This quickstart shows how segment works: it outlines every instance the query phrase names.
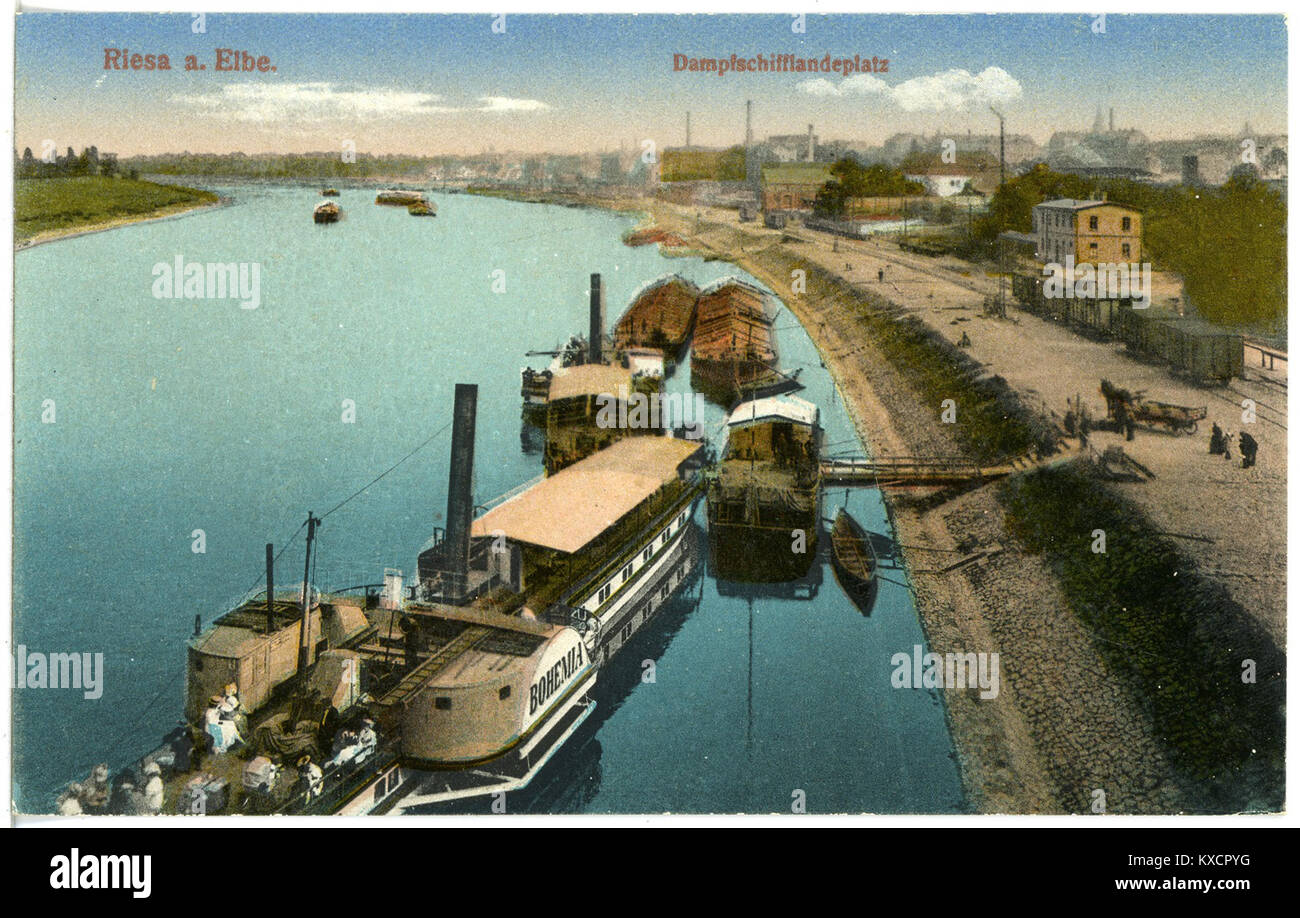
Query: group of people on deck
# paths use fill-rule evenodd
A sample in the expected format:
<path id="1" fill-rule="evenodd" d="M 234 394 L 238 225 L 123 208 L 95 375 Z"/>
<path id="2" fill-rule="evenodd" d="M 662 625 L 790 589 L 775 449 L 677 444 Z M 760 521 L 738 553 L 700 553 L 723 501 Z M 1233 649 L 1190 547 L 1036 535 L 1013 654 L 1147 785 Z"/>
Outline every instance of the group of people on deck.
<path id="1" fill-rule="evenodd" d="M 204 715 L 205 732 L 211 739 L 213 752 L 218 754 L 227 752 L 245 743 L 243 733 L 247 726 L 247 717 L 238 696 L 238 686 L 233 682 L 225 687 L 224 694 L 215 694 L 211 696 L 208 707 Z"/>

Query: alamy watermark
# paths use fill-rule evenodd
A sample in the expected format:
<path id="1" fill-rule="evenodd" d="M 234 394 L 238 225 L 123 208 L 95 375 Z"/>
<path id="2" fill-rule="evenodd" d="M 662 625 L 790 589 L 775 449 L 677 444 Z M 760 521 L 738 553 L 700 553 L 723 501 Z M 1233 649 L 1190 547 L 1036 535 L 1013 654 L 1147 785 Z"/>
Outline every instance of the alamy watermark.
<path id="1" fill-rule="evenodd" d="M 1133 299 L 1133 308 L 1146 308 L 1150 305 L 1152 268 L 1150 263 L 1076 263 L 1073 255 L 1067 255 L 1064 264 L 1052 262 L 1046 263 L 1042 270 L 1045 280 L 1042 287 L 1043 296 L 1048 299 Z"/>
<path id="2" fill-rule="evenodd" d="M 914 645 L 911 654 L 900 652 L 891 656 L 891 664 L 894 668 L 890 682 L 894 688 L 911 688 L 980 689 L 980 699 L 990 700 L 998 697 L 1000 690 L 1000 666 L 998 653 L 948 653 L 944 655 L 926 652 L 921 645 Z"/>
<path id="3" fill-rule="evenodd" d="M 177 254 L 172 262 L 158 262 L 153 266 L 152 274 L 155 279 L 152 286 L 152 293 L 155 299 L 238 299 L 241 309 L 257 309 L 261 302 L 260 283 L 261 264 L 257 262 L 186 262 L 181 254 Z"/>
<path id="4" fill-rule="evenodd" d="M 630 392 L 626 386 L 618 386 L 617 394 L 603 393 L 596 396 L 597 413 L 596 425 L 604 429 L 651 429 L 687 427 L 697 427 L 703 423 L 705 414 L 704 398 L 700 393 L 680 394 Z"/>
<path id="5" fill-rule="evenodd" d="M 83 691 L 83 697 L 88 700 L 96 700 L 102 696 L 104 669 L 103 653 L 58 652 L 50 653 L 29 651 L 25 645 L 18 644 L 14 658 L 13 677 L 13 688 L 21 690 L 28 689 L 77 689 Z"/>

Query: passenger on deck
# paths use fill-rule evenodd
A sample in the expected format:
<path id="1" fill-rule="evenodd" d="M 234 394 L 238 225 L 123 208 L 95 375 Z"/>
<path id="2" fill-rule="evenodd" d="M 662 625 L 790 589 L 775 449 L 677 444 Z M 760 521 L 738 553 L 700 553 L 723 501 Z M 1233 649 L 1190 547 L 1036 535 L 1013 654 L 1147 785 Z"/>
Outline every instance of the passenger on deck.
<path id="1" fill-rule="evenodd" d="M 377 749 L 377 734 L 374 728 L 375 726 L 373 719 L 365 718 L 363 722 L 359 735 L 359 740 L 365 752 L 365 757 L 367 757 Z"/>
<path id="2" fill-rule="evenodd" d="M 109 770 L 107 763 L 101 763 L 92 770 L 90 781 L 84 786 L 81 801 L 83 809 L 101 810 L 107 806 L 110 797 Z"/>
<path id="3" fill-rule="evenodd" d="M 350 764 L 361 764 L 373 754 L 377 745 L 377 737 L 372 719 L 365 719 L 359 730 L 347 730 L 341 731 L 335 743 L 333 756 L 328 765 L 336 768 Z"/>
<path id="4" fill-rule="evenodd" d="M 243 712 L 242 706 L 238 696 L 238 689 L 237 684 L 231 683 L 226 686 L 220 707 L 222 719 L 231 720 Z"/>
<path id="5" fill-rule="evenodd" d="M 144 773 L 146 780 L 144 791 L 144 807 L 147 815 L 156 815 L 161 812 L 164 800 L 164 790 L 160 766 L 155 762 L 150 761 L 144 768 Z"/>
<path id="6" fill-rule="evenodd" d="M 62 794 L 57 798 L 58 816 L 77 816 L 83 814 L 80 798 L 84 792 L 83 786 L 78 782 L 71 782 Z"/>
<path id="7" fill-rule="evenodd" d="M 241 735 L 246 732 L 248 722 L 246 713 L 239 698 L 237 684 L 231 683 L 225 687 L 223 700 L 220 706 L 221 720 L 233 723 L 236 729 Z"/>
<path id="8" fill-rule="evenodd" d="M 213 695 L 204 716 L 206 731 L 212 738 L 213 752 L 220 754 L 228 751 L 242 741 L 237 726 L 231 721 L 223 720 L 221 711 L 224 700 L 223 695 Z"/>
<path id="9" fill-rule="evenodd" d="M 298 760 L 299 783 L 306 803 L 322 794 L 323 775 L 321 768 L 313 763 L 309 755 L 304 755 Z"/>

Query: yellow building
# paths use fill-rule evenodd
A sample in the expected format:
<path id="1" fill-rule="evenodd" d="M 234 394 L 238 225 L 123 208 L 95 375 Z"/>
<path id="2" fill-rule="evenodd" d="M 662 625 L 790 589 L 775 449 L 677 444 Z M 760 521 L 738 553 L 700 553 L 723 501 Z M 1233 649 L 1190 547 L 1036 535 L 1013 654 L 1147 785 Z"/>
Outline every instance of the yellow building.
<path id="1" fill-rule="evenodd" d="M 1133 208 L 1100 200 L 1057 199 L 1037 205 L 1033 210 L 1033 233 L 1036 240 L 1037 257 L 1043 262 L 1062 264 L 1071 256 L 1076 264 L 1121 263 L 1141 263 L 1142 257 L 1141 212 Z"/>

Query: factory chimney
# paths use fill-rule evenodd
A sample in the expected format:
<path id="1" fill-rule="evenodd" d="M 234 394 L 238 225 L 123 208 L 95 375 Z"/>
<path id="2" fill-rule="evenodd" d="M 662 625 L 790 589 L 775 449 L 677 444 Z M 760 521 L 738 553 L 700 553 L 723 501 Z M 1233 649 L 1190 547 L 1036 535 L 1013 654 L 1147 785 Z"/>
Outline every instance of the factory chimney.
<path id="1" fill-rule="evenodd" d="M 1115 112 L 1113 107 L 1110 107 L 1109 112 L 1109 131 L 1113 133 L 1115 130 Z"/>
<path id="2" fill-rule="evenodd" d="M 807 158 L 809 162 L 813 162 L 815 159 L 815 151 L 814 128 L 813 124 L 808 124 L 807 151 Z"/>
<path id="3" fill-rule="evenodd" d="M 746 100 L 746 124 L 745 141 L 746 153 L 753 144 L 752 121 L 752 100 Z"/>
<path id="4" fill-rule="evenodd" d="M 601 274 L 593 273 L 590 278 L 589 344 L 588 353 L 588 363 L 599 364 L 603 362 L 603 341 L 605 326 L 605 300 Z"/>
<path id="5" fill-rule="evenodd" d="M 445 540 L 443 547 L 442 568 L 447 581 L 444 597 L 453 602 L 462 602 L 468 591 L 468 579 L 474 503 L 473 496 L 473 480 L 476 419 L 477 385 L 458 383 L 455 387 L 453 424 L 446 518 L 447 522 Z"/>

